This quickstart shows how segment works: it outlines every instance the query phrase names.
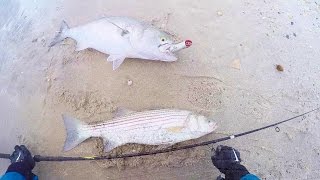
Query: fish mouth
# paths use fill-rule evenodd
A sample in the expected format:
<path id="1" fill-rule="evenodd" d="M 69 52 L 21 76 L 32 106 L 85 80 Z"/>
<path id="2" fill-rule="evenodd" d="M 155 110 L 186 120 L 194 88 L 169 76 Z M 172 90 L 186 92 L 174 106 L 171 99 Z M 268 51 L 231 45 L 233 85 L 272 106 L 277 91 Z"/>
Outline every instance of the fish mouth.
<path id="1" fill-rule="evenodd" d="M 183 49 L 188 48 L 192 45 L 192 41 L 190 40 L 187 40 L 183 41 L 179 43 L 174 44 L 172 43 L 169 44 L 169 43 L 160 44 L 158 47 L 161 52 L 169 52 L 173 53 L 179 51 Z"/>
<path id="2" fill-rule="evenodd" d="M 164 44 L 160 44 L 158 47 L 160 51 L 161 52 L 165 53 L 166 52 L 170 52 L 170 47 L 174 44 L 165 43 Z"/>
<path id="3" fill-rule="evenodd" d="M 159 51 L 163 54 L 165 59 L 162 61 L 176 61 L 177 59 L 176 54 L 175 56 L 174 52 L 171 51 L 171 49 L 174 44 L 164 43 L 166 44 L 162 44 L 158 46 Z"/>
<path id="4" fill-rule="evenodd" d="M 179 43 L 168 43 L 160 44 L 158 47 L 158 48 L 161 53 L 165 53 L 166 59 L 165 61 L 176 61 L 177 59 L 177 58 L 174 53 L 186 48 L 188 48 L 192 45 L 192 41 L 190 40 L 186 40 Z"/>

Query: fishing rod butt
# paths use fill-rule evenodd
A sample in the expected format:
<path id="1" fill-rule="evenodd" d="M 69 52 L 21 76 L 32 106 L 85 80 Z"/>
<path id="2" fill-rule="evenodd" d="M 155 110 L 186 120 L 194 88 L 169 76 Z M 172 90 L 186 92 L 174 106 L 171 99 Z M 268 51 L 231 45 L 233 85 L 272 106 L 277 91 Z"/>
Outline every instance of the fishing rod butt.
<path id="1" fill-rule="evenodd" d="M 34 159 L 35 162 L 40 162 L 41 160 L 41 156 L 39 155 L 34 155 L 33 159 Z"/>
<path id="2" fill-rule="evenodd" d="M 3 159 L 9 159 L 11 155 L 9 154 L 0 153 L 0 158 Z"/>

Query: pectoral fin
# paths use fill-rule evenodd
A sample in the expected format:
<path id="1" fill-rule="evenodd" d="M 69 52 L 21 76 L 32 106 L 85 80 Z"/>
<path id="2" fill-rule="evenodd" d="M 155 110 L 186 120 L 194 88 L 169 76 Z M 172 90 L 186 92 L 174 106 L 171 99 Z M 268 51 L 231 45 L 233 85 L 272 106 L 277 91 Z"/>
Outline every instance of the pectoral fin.
<path id="1" fill-rule="evenodd" d="M 129 31 L 127 30 L 122 30 L 121 36 L 125 36 L 125 35 L 129 34 Z"/>
<path id="2" fill-rule="evenodd" d="M 121 30 L 121 36 L 124 36 L 130 33 L 129 32 L 128 30 L 121 27 L 115 23 L 111 21 L 107 21 L 117 27 Z"/>
<path id="3" fill-rule="evenodd" d="M 120 66 L 123 62 L 126 57 L 122 55 L 110 55 L 107 59 L 107 61 L 112 61 L 113 63 L 113 70 L 115 70 L 120 67 Z"/>

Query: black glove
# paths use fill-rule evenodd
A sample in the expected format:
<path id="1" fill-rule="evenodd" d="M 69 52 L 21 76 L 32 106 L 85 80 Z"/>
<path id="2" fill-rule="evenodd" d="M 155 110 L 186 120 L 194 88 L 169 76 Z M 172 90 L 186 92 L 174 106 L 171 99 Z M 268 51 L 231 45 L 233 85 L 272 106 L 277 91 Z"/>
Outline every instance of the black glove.
<path id="1" fill-rule="evenodd" d="M 23 145 L 20 146 L 16 145 L 14 149 L 16 149 L 15 150 L 10 157 L 11 163 L 21 162 L 25 162 L 30 170 L 32 170 L 35 166 L 35 162 L 29 150 Z"/>
<path id="2" fill-rule="evenodd" d="M 243 165 L 240 164 L 241 161 L 240 156 L 240 152 L 231 147 L 225 146 L 218 146 L 216 150 L 214 151 L 213 149 L 211 159 L 215 167 L 218 168 L 221 173 L 225 174 L 225 179 L 238 180 L 243 176 L 250 173 L 248 171 Z"/>
<path id="3" fill-rule="evenodd" d="M 35 166 L 35 162 L 29 150 L 23 145 L 20 146 L 16 145 L 13 152 L 10 157 L 10 160 L 12 164 L 9 166 L 7 172 L 17 172 L 21 174 L 27 178 L 25 179 L 33 179 L 31 178 L 35 175 L 32 172 L 32 170 Z"/>

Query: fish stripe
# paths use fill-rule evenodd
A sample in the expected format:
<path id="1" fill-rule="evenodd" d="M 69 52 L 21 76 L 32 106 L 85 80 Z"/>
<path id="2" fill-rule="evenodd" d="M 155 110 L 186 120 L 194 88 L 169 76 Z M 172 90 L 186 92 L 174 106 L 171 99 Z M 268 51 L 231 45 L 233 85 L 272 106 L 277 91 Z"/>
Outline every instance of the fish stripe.
<path id="1" fill-rule="evenodd" d="M 145 125 L 152 124 L 156 124 L 171 123 L 176 123 L 176 121 L 186 120 L 184 119 L 186 118 L 172 118 L 168 117 L 170 118 L 164 118 L 154 119 L 157 120 L 152 122 L 148 121 L 148 123 L 132 124 L 126 124 L 125 126 L 121 126 L 127 128 L 139 126 L 144 127 Z M 112 129 L 113 127 L 117 128 L 117 126 L 111 126 Z M 108 125 L 106 128 L 110 128 Z"/>
<path id="2" fill-rule="evenodd" d="M 183 115 L 173 115 L 157 116 L 143 116 L 137 117 L 133 119 L 127 121 L 123 121 L 119 123 L 116 122 L 112 123 L 105 123 L 93 125 L 94 126 L 98 127 L 99 126 L 109 126 L 107 127 L 123 125 L 137 122 L 137 124 L 142 124 L 149 121 L 149 123 L 150 123 L 157 120 L 157 118 L 164 118 L 169 117 L 167 118 L 185 117 L 189 115 L 187 114 Z"/>
<path id="3" fill-rule="evenodd" d="M 177 111 L 169 113 L 165 111 L 148 111 L 146 112 L 139 112 L 134 114 L 130 114 L 130 115 L 117 118 L 115 118 L 115 120 L 98 124 L 96 125 L 98 126 L 110 124 L 119 124 L 121 122 L 125 122 L 134 121 L 138 118 L 142 118 L 146 119 L 150 117 L 154 117 L 166 115 L 168 116 L 173 115 L 186 115 L 190 113 L 191 112 L 185 111 Z"/>
<path id="4" fill-rule="evenodd" d="M 175 117 L 171 116 L 155 117 L 153 117 L 152 119 L 148 119 L 140 118 L 142 119 L 137 119 L 135 120 L 137 121 L 124 123 L 120 124 L 104 125 L 96 126 L 98 125 L 89 126 L 89 130 L 91 127 L 91 131 L 93 129 L 97 130 L 100 129 L 107 129 L 126 128 L 130 127 L 143 126 L 147 124 L 153 124 L 161 122 L 162 123 L 170 120 L 171 122 L 182 121 L 186 120 L 187 116 L 188 115 L 183 115 L 185 116 L 179 116 Z M 153 121 L 150 121 L 151 120 Z"/>
<path id="5" fill-rule="evenodd" d="M 128 129 L 121 129 L 121 132 L 126 131 L 130 131 L 140 129 L 147 129 L 147 131 L 157 131 L 150 128 L 155 127 L 161 127 L 158 125 L 150 125 L 152 126 L 147 126 L 139 127 Z M 101 133 L 109 133 L 111 131 L 115 131 L 115 129 L 111 130 L 106 128 L 102 129 L 92 129 L 95 131 L 99 131 Z M 169 122 L 161 124 L 162 125 L 166 125 L 173 124 L 173 122 Z"/>
<path id="6" fill-rule="evenodd" d="M 149 117 L 152 115 L 154 116 L 159 115 L 164 115 L 162 114 L 169 115 L 187 114 L 191 113 L 189 111 L 177 110 L 168 110 L 164 109 L 166 110 L 156 110 L 143 112 L 139 112 L 125 116 L 115 118 L 112 122 L 106 122 L 101 124 L 103 124 L 116 123 L 126 121 L 128 121 L 137 117 L 141 118 L 140 117 L 142 116 Z"/>

